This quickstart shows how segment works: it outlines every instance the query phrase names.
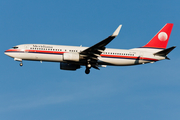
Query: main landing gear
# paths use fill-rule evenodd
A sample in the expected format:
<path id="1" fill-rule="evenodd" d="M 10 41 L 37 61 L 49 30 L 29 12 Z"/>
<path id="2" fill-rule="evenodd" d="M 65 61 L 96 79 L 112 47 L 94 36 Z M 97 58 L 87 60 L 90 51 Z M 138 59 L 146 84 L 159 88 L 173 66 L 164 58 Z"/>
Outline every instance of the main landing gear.
<path id="1" fill-rule="evenodd" d="M 85 73 L 88 74 L 90 73 L 91 64 L 88 63 L 86 66 L 86 68 Z"/>
<path id="2" fill-rule="evenodd" d="M 90 73 L 90 68 L 86 68 L 85 73 L 88 74 Z"/>

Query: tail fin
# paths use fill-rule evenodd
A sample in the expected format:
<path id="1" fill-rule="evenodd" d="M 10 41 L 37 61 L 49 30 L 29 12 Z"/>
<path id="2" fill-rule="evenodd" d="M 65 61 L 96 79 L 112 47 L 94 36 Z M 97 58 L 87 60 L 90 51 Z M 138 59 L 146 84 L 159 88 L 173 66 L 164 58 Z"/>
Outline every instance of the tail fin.
<path id="1" fill-rule="evenodd" d="M 171 23 L 167 23 L 153 38 L 144 46 L 143 47 L 153 48 L 157 48 L 166 49 L 168 42 L 168 41 L 170 37 L 171 32 L 173 27 L 173 24 Z"/>

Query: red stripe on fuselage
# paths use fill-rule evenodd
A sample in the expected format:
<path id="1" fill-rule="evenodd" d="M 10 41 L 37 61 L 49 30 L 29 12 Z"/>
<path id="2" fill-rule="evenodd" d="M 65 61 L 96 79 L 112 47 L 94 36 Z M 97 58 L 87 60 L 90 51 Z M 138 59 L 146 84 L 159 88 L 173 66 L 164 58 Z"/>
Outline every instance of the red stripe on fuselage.
<path id="1" fill-rule="evenodd" d="M 158 59 L 148 58 L 144 57 L 130 56 L 125 56 L 117 55 L 113 55 L 101 54 L 102 57 L 107 57 L 116 58 L 129 59 L 138 59 L 152 61 L 158 61 Z"/>
<path id="2" fill-rule="evenodd" d="M 127 59 L 138 59 L 142 60 L 155 61 L 160 61 L 157 59 L 150 58 L 144 57 L 130 56 L 113 55 L 102 54 L 99 56 L 103 57 L 112 58 Z M 67 52 L 57 51 L 51 51 L 37 50 L 29 50 L 25 49 L 27 50 L 17 49 L 10 49 L 5 51 L 6 52 L 22 52 L 23 51 L 29 53 L 27 52 L 34 53 L 39 53 L 54 54 L 62 54 Z"/>
<path id="3" fill-rule="evenodd" d="M 52 53 L 57 54 L 62 54 L 66 52 L 58 51 L 50 51 L 38 50 L 25 50 L 26 52 L 37 53 L 35 52 L 42 53 L 47 53 L 52 54 L 50 53 L 54 54 Z"/>
<path id="4" fill-rule="evenodd" d="M 17 49 L 9 49 L 4 52 L 12 52 L 19 51 L 23 51 L 25 50 Z"/>

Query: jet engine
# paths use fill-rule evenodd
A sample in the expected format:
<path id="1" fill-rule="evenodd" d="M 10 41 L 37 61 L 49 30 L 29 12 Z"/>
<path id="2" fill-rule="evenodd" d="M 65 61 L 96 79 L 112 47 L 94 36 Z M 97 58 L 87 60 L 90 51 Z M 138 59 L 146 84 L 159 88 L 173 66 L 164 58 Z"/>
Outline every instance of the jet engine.
<path id="1" fill-rule="evenodd" d="M 74 70 L 75 72 L 75 70 L 80 68 L 80 65 L 73 64 L 67 63 L 65 63 L 61 62 L 60 65 L 60 69 L 65 70 Z"/>

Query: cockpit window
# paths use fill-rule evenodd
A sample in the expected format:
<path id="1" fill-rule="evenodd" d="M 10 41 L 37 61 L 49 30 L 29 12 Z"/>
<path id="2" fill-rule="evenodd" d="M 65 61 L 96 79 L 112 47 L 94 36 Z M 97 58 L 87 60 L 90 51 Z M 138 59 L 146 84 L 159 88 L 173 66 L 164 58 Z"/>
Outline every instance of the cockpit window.
<path id="1" fill-rule="evenodd" d="M 11 47 L 14 49 L 18 49 L 18 47 L 14 46 L 16 47 Z"/>

